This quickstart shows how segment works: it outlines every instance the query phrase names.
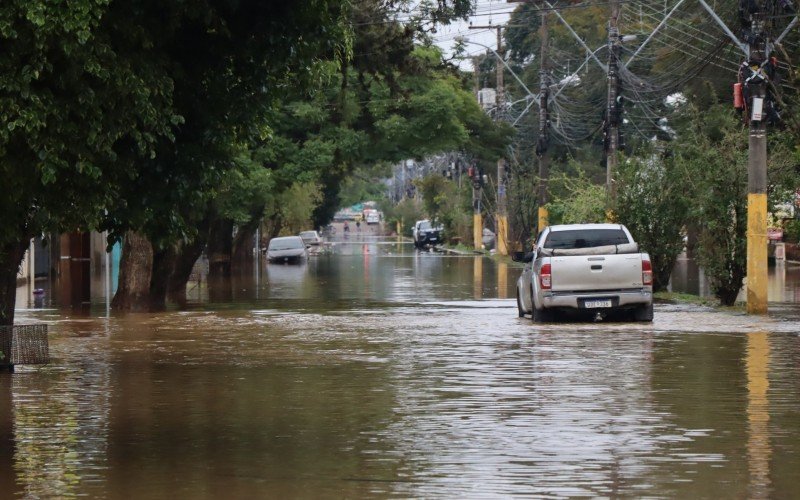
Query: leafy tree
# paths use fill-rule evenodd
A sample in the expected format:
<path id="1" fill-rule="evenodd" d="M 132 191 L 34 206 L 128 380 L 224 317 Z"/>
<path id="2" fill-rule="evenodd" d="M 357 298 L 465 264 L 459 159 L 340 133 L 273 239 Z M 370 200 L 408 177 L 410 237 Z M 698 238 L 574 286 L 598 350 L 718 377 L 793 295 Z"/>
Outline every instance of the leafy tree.
<path id="1" fill-rule="evenodd" d="M 0 174 L 7 183 L 0 204 L 0 324 L 13 324 L 16 274 L 29 239 L 40 234 L 95 226 L 121 182 L 128 180 L 140 162 L 156 155 L 158 141 L 170 141 L 184 118 L 174 109 L 174 84 L 164 59 L 153 47 L 158 34 L 144 28 L 130 14 L 127 3 L 81 0 L 58 6 L 44 0 L 10 0 L 0 4 L 0 121 Z"/>
<path id="2" fill-rule="evenodd" d="M 550 213 L 550 224 L 565 224 L 602 222 L 605 218 L 605 187 L 591 181 L 579 169 L 576 177 L 562 175 L 551 180 L 552 192 L 552 201 L 548 205 Z"/>
<path id="3" fill-rule="evenodd" d="M 235 180 L 224 176 L 228 170 L 242 168 L 241 151 L 250 151 L 254 158 L 267 156 L 257 148 L 272 132 L 268 122 L 276 100 L 291 85 L 299 91 L 318 84 L 323 75 L 315 61 L 323 57 L 335 62 L 347 57 L 350 47 L 345 23 L 347 3 L 330 0 L 308 0 L 284 4 L 256 1 L 204 0 L 195 5 L 167 4 L 166 10 L 154 5 L 132 6 L 129 15 L 145 30 L 151 29 L 159 35 L 152 44 L 158 56 L 169 64 L 169 74 L 174 86 L 175 108 L 184 121 L 172 141 L 159 140 L 154 156 L 139 164 L 124 183 L 119 183 L 104 226 L 117 236 L 130 229 L 142 232 L 153 245 L 153 270 L 149 290 L 149 309 L 164 309 L 166 290 L 177 287 L 176 296 L 188 275 L 188 264 L 183 265 L 179 276 L 170 271 L 176 253 L 191 252 L 179 258 L 188 262 L 198 257 L 206 238 L 210 237 L 211 271 L 225 274 L 229 268 L 234 218 L 225 216 L 226 182 Z M 120 287 L 113 303 L 117 309 L 143 307 L 125 295 L 126 287 Z M 249 223 L 239 234 L 242 244 L 257 225 Z M 248 202 L 241 210 L 258 214 L 260 204 Z M 258 175 L 250 169 L 244 176 Z M 123 266 L 129 265 L 123 253 Z"/>
<path id="4" fill-rule="evenodd" d="M 617 204 L 615 210 L 617 220 L 627 226 L 642 250 L 650 254 L 654 277 L 654 291 L 666 290 L 677 257 L 683 249 L 683 236 L 689 212 L 690 200 L 685 177 L 678 169 L 674 162 L 664 158 L 663 151 L 648 149 L 621 162 L 618 168 Z"/>
<path id="5" fill-rule="evenodd" d="M 439 175 L 429 175 L 415 182 L 422 199 L 424 210 L 432 221 L 437 221 L 445 201 L 444 191 L 448 183 L 446 179 Z"/>
<path id="6" fill-rule="evenodd" d="M 723 305 L 732 305 L 735 301 L 746 273 L 747 255 L 746 251 L 747 209 L 747 145 L 741 124 L 727 105 L 716 105 L 701 113 L 692 107 L 688 112 L 692 116 L 691 127 L 677 142 L 673 159 L 677 173 L 689 180 L 691 201 L 690 216 L 700 231 L 696 258 L 709 280 L 711 289 Z"/>

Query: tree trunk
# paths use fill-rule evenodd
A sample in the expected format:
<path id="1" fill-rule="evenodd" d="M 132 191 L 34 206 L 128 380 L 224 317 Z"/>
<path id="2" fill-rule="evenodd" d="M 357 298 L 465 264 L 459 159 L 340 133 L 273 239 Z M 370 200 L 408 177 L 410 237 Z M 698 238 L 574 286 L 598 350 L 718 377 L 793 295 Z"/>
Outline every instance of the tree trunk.
<path id="1" fill-rule="evenodd" d="M 9 243 L 0 247 L 0 326 L 11 326 L 14 322 L 16 293 L 16 282 L 17 276 L 25 251 L 28 246 L 28 240 L 26 239 L 21 242 L 15 243 Z"/>
<path id="2" fill-rule="evenodd" d="M 154 252 L 153 257 L 153 263 L 149 291 L 149 309 L 152 313 L 166 310 L 166 299 L 170 281 L 172 276 L 177 258 L 177 253 L 175 247 L 171 245 L 165 249 Z"/>
<path id="3" fill-rule="evenodd" d="M 132 312 L 141 312 L 148 311 L 150 307 L 150 299 L 149 295 L 153 261 L 153 251 L 152 246 L 148 239 L 140 233 L 129 231 L 125 235 L 121 258 L 118 289 L 112 301 L 112 307 L 115 311 Z"/>
<path id="4" fill-rule="evenodd" d="M 195 264 L 205 248 L 208 237 L 208 227 L 207 222 L 200 229 L 197 236 L 192 241 L 181 244 L 178 249 L 172 273 L 168 285 L 168 299 L 182 307 L 186 307 L 186 288 Z"/>
<path id="5" fill-rule="evenodd" d="M 212 301 L 226 301 L 231 299 L 231 262 L 233 235 L 233 220 L 224 218 L 215 218 L 210 224 L 208 243 L 209 274 L 208 276 L 209 296 Z"/>
<path id="6" fill-rule="evenodd" d="M 233 241 L 232 262 L 233 267 L 237 268 L 250 266 L 253 262 L 253 249 L 255 233 L 260 224 L 261 220 L 262 209 L 257 217 L 254 217 L 244 225 L 240 227 Z"/>

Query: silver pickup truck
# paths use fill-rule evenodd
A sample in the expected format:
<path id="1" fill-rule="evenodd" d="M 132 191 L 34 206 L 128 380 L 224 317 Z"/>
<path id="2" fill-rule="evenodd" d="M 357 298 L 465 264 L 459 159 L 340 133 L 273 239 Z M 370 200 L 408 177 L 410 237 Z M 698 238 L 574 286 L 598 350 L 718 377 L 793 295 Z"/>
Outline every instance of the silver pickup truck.
<path id="1" fill-rule="evenodd" d="M 577 224 L 550 226 L 544 229 L 538 238 L 533 251 L 522 259 L 527 264 L 517 283 L 517 301 L 519 317 L 530 313 L 534 322 L 554 321 L 560 312 L 568 310 L 589 313 L 602 317 L 612 314 L 623 315 L 635 321 L 653 321 L 652 270 L 649 254 L 638 252 L 638 246 L 625 226 L 618 224 Z"/>

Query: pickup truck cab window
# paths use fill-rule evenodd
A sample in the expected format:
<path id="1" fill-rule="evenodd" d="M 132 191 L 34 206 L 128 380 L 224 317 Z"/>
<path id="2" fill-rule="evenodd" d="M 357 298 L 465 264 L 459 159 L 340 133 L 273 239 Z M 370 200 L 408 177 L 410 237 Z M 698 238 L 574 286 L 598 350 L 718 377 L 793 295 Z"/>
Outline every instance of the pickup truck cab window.
<path id="1" fill-rule="evenodd" d="M 553 249 L 568 249 L 596 247 L 610 245 L 620 245 L 629 243 L 629 240 L 624 230 L 620 229 L 583 229 L 576 230 L 551 231 L 544 242 L 544 248 Z"/>

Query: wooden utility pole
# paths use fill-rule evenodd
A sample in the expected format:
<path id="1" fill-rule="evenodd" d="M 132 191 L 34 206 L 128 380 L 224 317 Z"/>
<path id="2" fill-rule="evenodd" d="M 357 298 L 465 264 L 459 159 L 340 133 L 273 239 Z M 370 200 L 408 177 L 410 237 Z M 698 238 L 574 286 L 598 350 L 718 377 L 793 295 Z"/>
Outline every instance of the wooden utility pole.
<path id="1" fill-rule="evenodd" d="M 536 147 L 536 153 L 539 163 L 539 172 L 537 200 L 538 209 L 537 226 L 537 232 L 541 232 L 549 223 L 549 213 L 547 208 L 548 198 L 549 166 L 549 114 L 548 110 L 549 88 L 548 74 L 549 56 L 548 52 L 549 46 L 549 39 L 548 20 L 549 12 L 546 8 L 541 10 L 540 38 L 540 65 L 539 74 L 540 80 L 539 103 L 539 135 Z"/>
<path id="2" fill-rule="evenodd" d="M 618 161 L 617 154 L 619 146 L 619 128 L 622 117 L 619 87 L 618 63 L 620 39 L 618 21 L 620 10 L 619 0 L 610 0 L 610 16 L 608 26 L 608 64 L 607 81 L 608 85 L 605 134 L 607 176 L 606 191 L 606 215 L 609 220 L 613 220 L 613 209 L 616 196 L 616 185 L 614 179 Z"/>

